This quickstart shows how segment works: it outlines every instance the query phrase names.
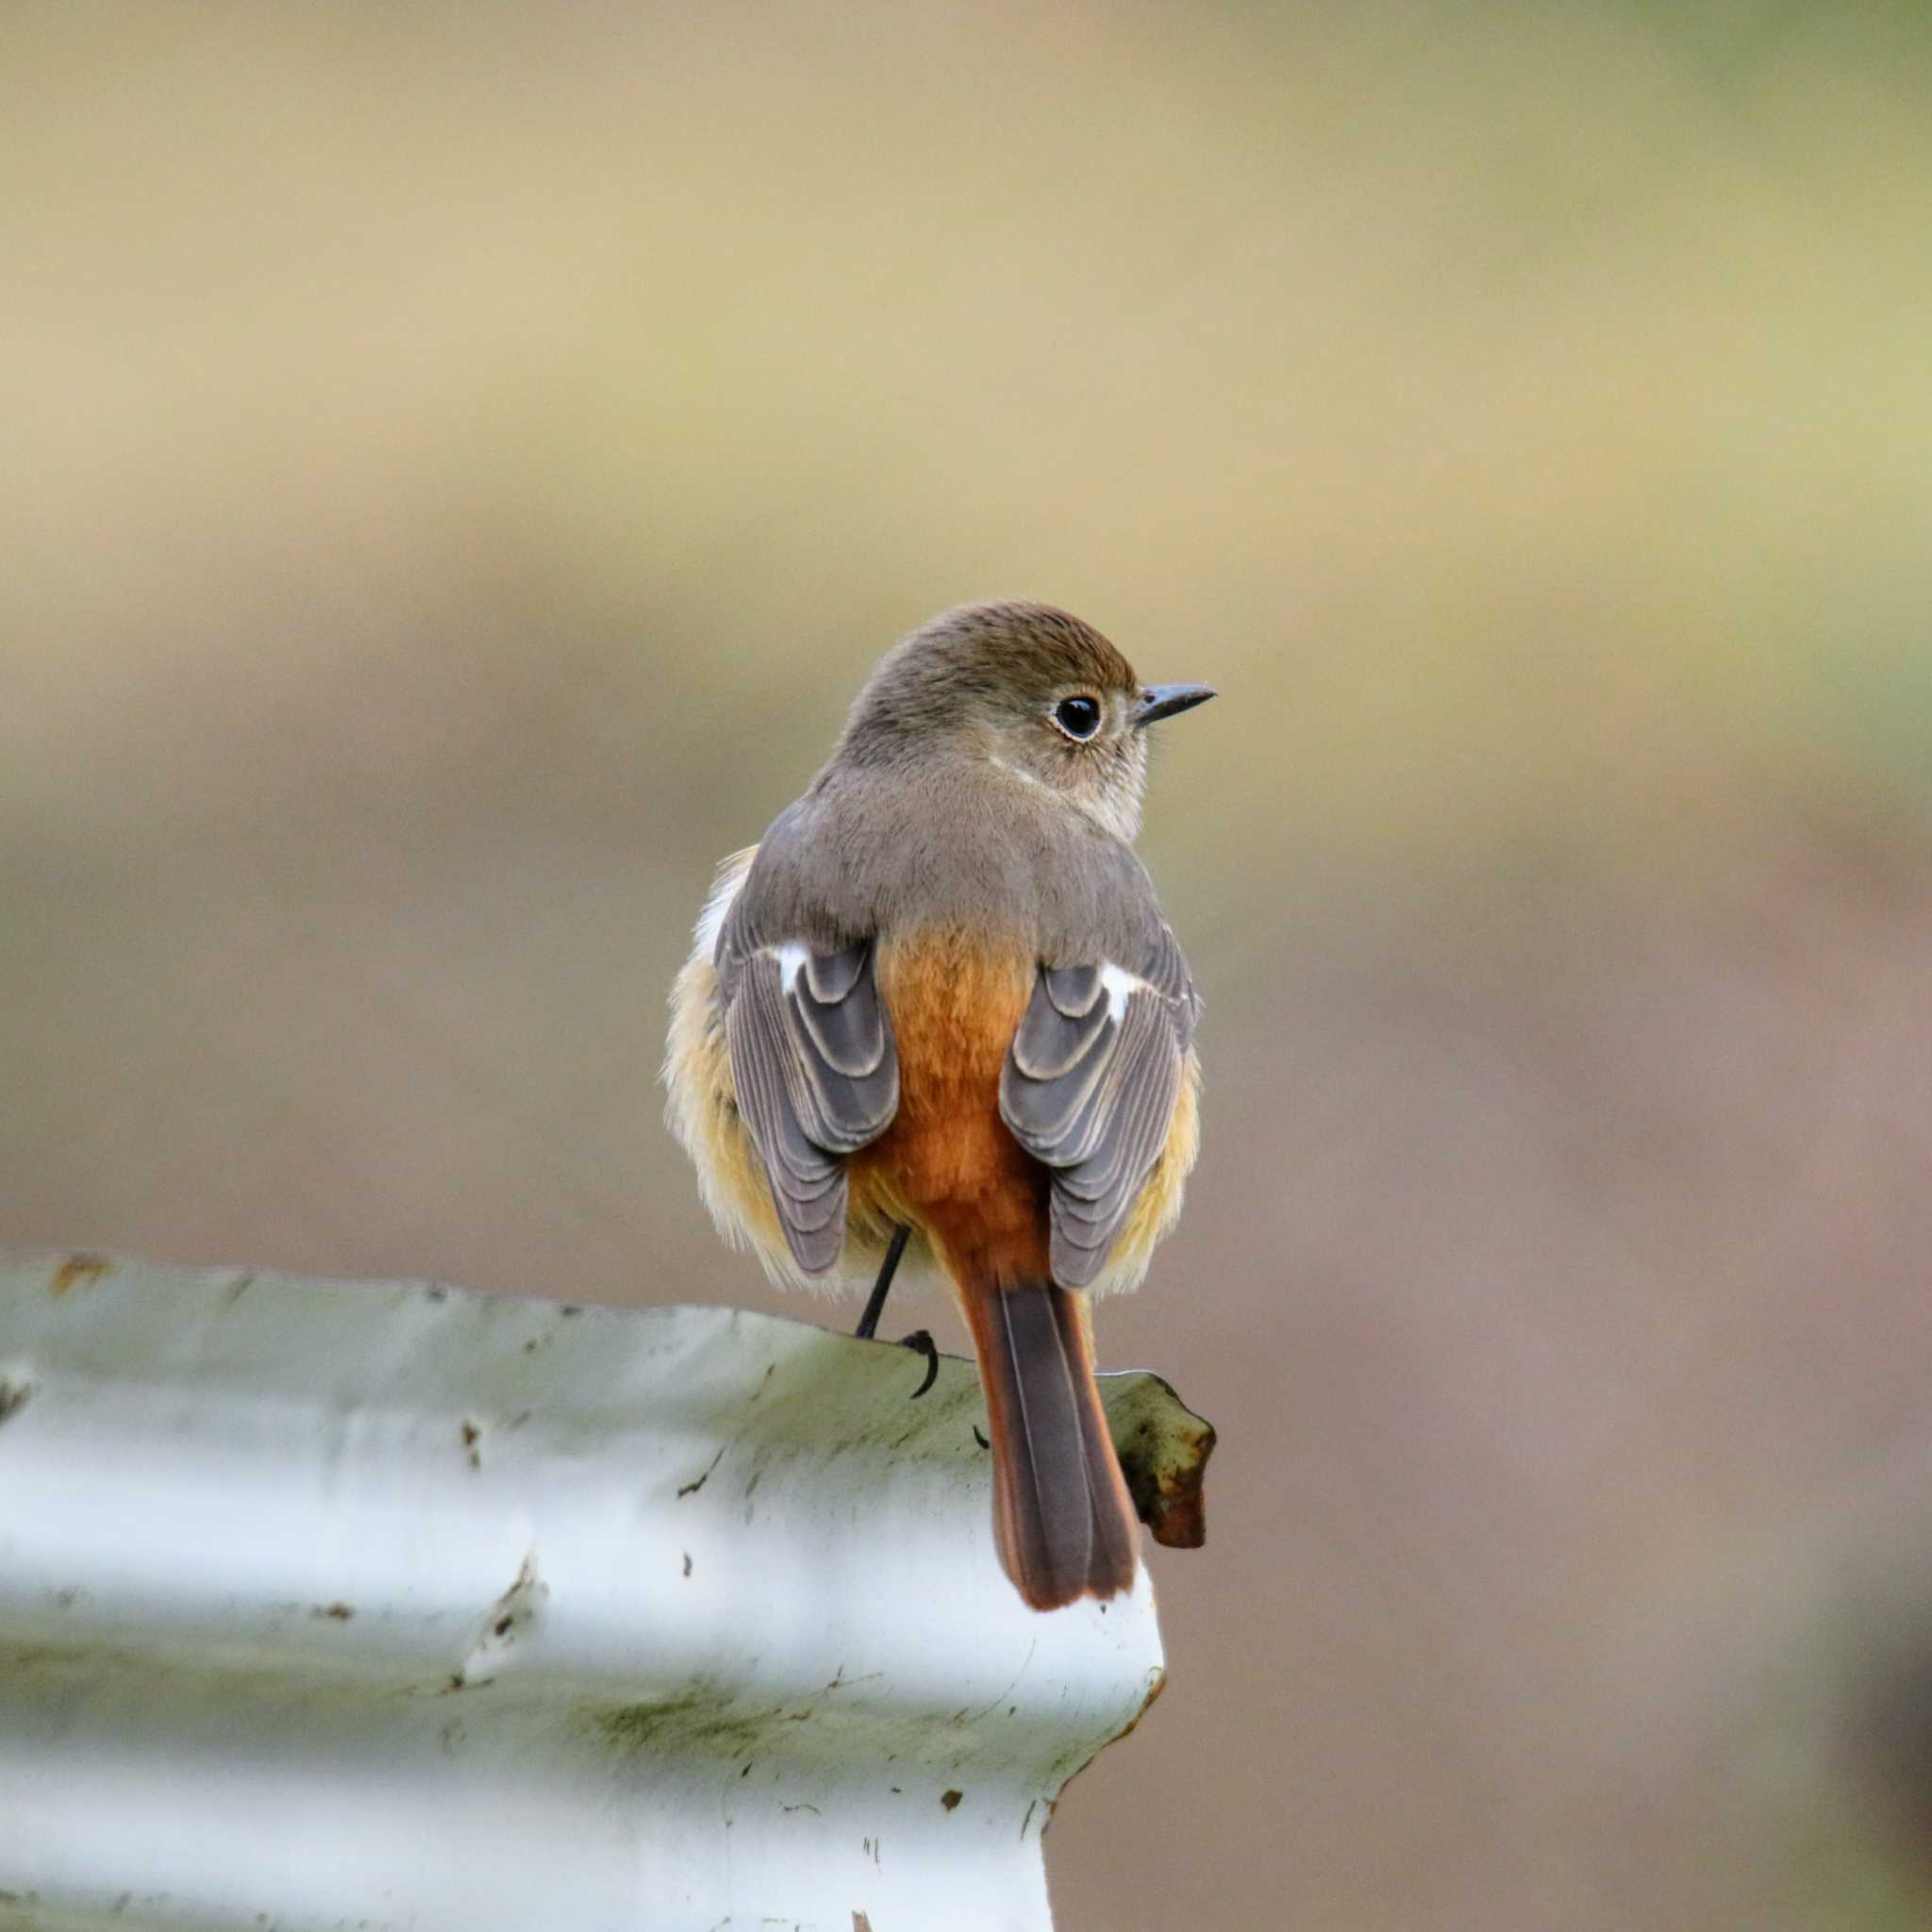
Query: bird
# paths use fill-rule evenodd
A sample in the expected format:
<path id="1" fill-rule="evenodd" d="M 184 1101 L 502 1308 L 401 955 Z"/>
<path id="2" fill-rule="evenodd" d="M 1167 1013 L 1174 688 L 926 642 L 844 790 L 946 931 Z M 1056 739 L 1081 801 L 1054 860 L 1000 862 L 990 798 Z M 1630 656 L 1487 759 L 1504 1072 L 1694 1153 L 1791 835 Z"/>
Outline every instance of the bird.
<path id="1" fill-rule="evenodd" d="M 675 986 L 664 1072 L 669 1125 L 693 1159 L 703 1198 L 724 1237 L 753 1251 L 781 1285 L 874 1289 L 860 1334 L 870 1334 L 899 1265 L 948 1287 L 974 1342 L 987 1409 L 996 1553 L 1023 1601 L 1041 1611 L 1133 1589 L 1139 1527 L 1108 1428 L 1095 1378 L 1091 1302 L 1141 1284 L 1156 1244 L 1174 1225 L 1199 1145 L 1198 992 L 1134 842 L 1140 827 L 1151 727 L 1216 695 L 1206 684 L 1143 684 L 1121 651 L 1087 623 L 1046 604 L 997 600 L 935 616 L 887 652 L 858 693 L 830 758 L 756 844 L 724 860 Z"/>

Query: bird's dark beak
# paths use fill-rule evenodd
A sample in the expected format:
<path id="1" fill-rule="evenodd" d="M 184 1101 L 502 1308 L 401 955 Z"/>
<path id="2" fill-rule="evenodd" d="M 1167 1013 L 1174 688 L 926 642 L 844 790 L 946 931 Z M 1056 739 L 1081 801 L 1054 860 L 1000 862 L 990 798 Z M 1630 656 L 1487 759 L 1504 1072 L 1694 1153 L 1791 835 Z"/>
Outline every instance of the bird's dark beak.
<path id="1" fill-rule="evenodd" d="M 1134 721 L 1137 727 L 1176 715 L 1203 703 L 1216 695 L 1215 689 L 1204 685 L 1176 683 L 1143 687 Z"/>

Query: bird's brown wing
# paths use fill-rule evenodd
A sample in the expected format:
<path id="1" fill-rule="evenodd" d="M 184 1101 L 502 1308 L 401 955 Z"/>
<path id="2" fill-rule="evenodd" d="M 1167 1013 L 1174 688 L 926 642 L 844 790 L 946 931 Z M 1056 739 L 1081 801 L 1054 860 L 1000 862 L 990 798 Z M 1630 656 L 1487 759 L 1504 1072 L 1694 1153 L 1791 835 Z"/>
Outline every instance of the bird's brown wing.
<path id="1" fill-rule="evenodd" d="M 760 931 L 753 878 L 724 923 L 718 947 L 719 991 L 738 1106 L 762 1160 L 787 1242 L 800 1270 L 815 1274 L 834 1266 L 843 1243 L 847 1192 L 843 1158 L 882 1134 L 896 1111 L 899 1090 L 898 1065 L 890 1020 L 874 981 L 873 941 L 864 938 L 840 947 Z"/>
<path id="2" fill-rule="evenodd" d="M 999 1105 L 1004 1122 L 1023 1146 L 1052 1170 L 1050 1267 L 1062 1288 L 1086 1288 L 1098 1276 L 1143 1184 L 1166 1144 L 1198 1010 L 1198 1002 L 1181 949 L 1164 924 L 1158 924 L 1141 958 L 1130 964 L 1106 960 L 1041 968 L 1002 1072 Z"/>

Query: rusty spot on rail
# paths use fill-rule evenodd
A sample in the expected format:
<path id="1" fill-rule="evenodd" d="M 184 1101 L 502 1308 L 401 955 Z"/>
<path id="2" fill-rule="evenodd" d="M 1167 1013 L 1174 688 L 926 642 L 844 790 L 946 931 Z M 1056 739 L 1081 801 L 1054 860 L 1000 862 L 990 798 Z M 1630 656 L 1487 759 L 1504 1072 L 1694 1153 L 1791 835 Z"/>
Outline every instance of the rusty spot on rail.
<path id="1" fill-rule="evenodd" d="M 73 1289 L 90 1289 L 113 1269 L 113 1263 L 106 1257 L 77 1254 L 69 1257 L 57 1267 L 50 1281 L 50 1294 L 59 1298 Z"/>
<path id="2" fill-rule="evenodd" d="M 1102 1378 L 1113 1441 L 1137 1514 L 1161 1545 L 1177 1548 L 1200 1548 L 1206 1541 L 1204 1483 L 1207 1465 L 1217 1440 L 1212 1424 L 1184 1407 L 1170 1386 L 1154 1374 Z"/>

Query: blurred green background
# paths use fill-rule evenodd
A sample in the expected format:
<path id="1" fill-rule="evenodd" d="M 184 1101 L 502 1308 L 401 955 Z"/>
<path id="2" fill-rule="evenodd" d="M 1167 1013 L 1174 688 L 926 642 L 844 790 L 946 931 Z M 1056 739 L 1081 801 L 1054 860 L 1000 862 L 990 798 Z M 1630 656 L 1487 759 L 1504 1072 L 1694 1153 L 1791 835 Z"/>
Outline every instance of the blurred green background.
<path id="1" fill-rule="evenodd" d="M 1389 1 L 1351 9 L 1252 6 L 7 8 L 0 47 L 0 1240 L 630 1302 L 774 1298 L 711 1235 L 658 1112 L 662 1000 L 717 857 L 752 840 L 816 767 L 876 653 L 927 613 L 974 595 L 1041 596 L 1098 624 L 1149 677 L 1211 680 L 1224 700 L 1166 734 L 1142 844 L 1208 1000 L 1207 1149 L 1187 1218 L 1140 1298 L 1103 1311 L 1103 1356 L 1162 1370 L 1222 1427 L 1207 1551 L 1154 1556 L 1174 1681 L 1149 1721 L 1070 1790 L 1048 1842 L 1063 1927 L 1803 1928 L 1920 1926 L 1932 1795 L 1932 18 L 1917 6 L 1447 6 Z"/>

